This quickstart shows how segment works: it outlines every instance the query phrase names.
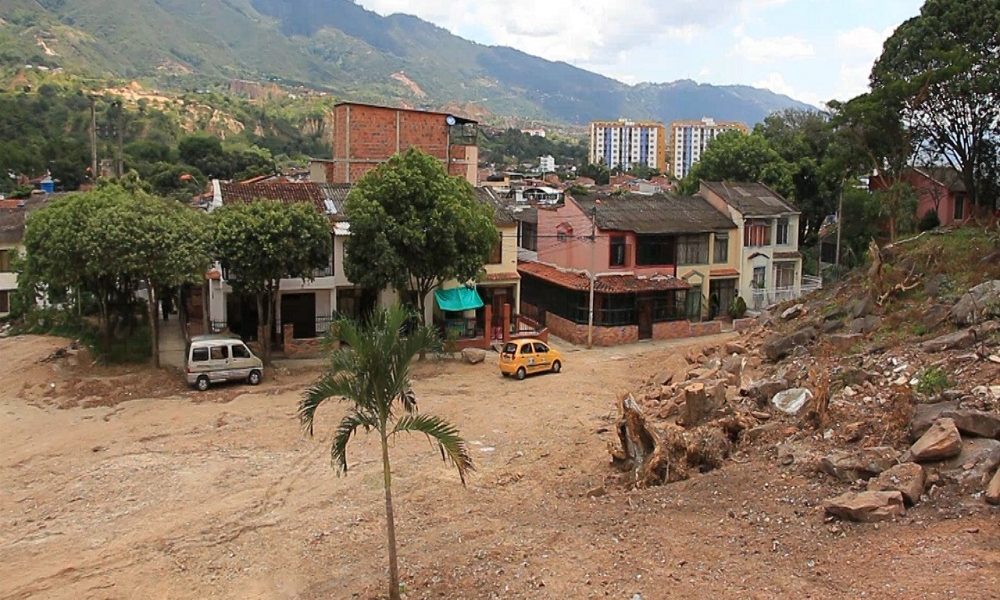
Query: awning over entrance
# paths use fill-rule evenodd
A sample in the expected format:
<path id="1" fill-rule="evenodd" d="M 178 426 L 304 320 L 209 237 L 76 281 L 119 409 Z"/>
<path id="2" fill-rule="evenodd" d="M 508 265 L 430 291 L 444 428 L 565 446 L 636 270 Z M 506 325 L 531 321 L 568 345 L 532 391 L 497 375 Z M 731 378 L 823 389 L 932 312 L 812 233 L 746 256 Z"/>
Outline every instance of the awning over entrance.
<path id="1" fill-rule="evenodd" d="M 438 305 L 442 311 L 457 312 L 478 309 L 485 305 L 476 290 L 464 287 L 444 290 L 436 290 L 434 295 Z"/>

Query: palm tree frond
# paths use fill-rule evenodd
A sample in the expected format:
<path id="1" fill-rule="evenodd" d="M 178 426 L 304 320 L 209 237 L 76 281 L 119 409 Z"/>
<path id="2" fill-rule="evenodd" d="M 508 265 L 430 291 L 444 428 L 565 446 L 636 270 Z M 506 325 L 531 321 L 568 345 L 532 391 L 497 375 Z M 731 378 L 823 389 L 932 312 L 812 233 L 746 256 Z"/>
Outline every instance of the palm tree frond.
<path id="1" fill-rule="evenodd" d="M 442 418 L 430 415 L 412 414 L 400 418 L 396 423 L 391 435 L 402 432 L 416 432 L 423 433 L 433 442 L 437 443 L 442 453 L 442 457 L 448 459 L 456 466 L 463 486 L 466 484 L 466 474 L 476 470 L 465 442 L 461 437 L 456 427 Z"/>
<path id="2" fill-rule="evenodd" d="M 319 406 L 328 399 L 339 397 L 350 397 L 352 393 L 351 381 L 344 377 L 338 377 L 334 375 L 326 375 L 307 390 L 299 405 L 298 416 L 301 424 L 307 430 L 308 435 L 312 436 L 315 413 Z"/>
<path id="3" fill-rule="evenodd" d="M 331 459 L 339 473 L 346 474 L 348 469 L 346 454 L 346 448 L 350 439 L 359 427 L 364 428 L 366 432 L 370 431 L 375 425 L 370 418 L 358 412 L 352 412 L 344 417 L 338 426 L 331 447 Z"/>
<path id="4" fill-rule="evenodd" d="M 416 395 L 411 388 L 401 393 L 399 399 L 403 406 L 406 413 L 409 414 L 416 412 L 417 408 L 417 399 Z"/>

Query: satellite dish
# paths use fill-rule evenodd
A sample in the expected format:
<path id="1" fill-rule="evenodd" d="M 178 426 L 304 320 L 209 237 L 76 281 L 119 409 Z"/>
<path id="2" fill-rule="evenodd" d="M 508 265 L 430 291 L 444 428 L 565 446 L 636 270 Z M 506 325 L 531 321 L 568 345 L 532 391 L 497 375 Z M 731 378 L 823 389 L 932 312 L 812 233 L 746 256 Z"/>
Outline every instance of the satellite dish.
<path id="1" fill-rule="evenodd" d="M 449 115 L 446 117 L 446 121 L 447 125 L 452 126 L 456 124 L 456 118 L 453 116 Z"/>

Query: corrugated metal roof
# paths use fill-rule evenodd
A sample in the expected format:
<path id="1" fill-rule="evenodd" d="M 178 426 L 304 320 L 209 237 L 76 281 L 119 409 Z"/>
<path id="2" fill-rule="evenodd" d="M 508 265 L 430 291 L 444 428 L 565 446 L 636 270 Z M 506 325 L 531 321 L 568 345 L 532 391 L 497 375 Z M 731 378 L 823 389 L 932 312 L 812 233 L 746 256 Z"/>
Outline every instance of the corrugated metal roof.
<path id="1" fill-rule="evenodd" d="M 475 192 L 477 200 L 485 204 L 493 209 L 493 224 L 499 227 L 512 226 L 516 226 L 516 221 L 514 216 L 511 212 L 495 194 L 487 187 L 476 187 Z"/>
<path id="2" fill-rule="evenodd" d="M 23 206 L 17 206 L 22 200 L 10 200 L 11 205 L 0 208 L 0 243 L 10 244 L 19 243 L 23 240 L 26 218 L 30 213 L 45 205 L 52 196 L 46 197 L 34 196 L 23 200 Z"/>
<path id="3" fill-rule="evenodd" d="M 327 215 L 333 220 L 346 220 L 345 210 L 346 198 L 352 186 L 345 184 L 330 184 L 310 182 L 264 182 L 248 183 L 220 182 L 220 188 L 223 205 L 241 202 L 245 203 L 260 200 L 276 201 L 286 203 L 303 202 L 313 204 L 317 210 Z"/>
<path id="4" fill-rule="evenodd" d="M 610 274 L 596 276 L 594 286 L 595 292 L 604 293 L 633 293 L 691 289 L 690 285 L 685 281 L 671 275 L 658 275 L 646 277 L 640 277 L 633 275 L 625 275 Z M 584 273 L 565 270 L 539 262 L 520 262 L 517 267 L 521 274 L 536 277 L 565 288 L 578 291 L 589 291 L 590 282 L 588 276 Z"/>
<path id="5" fill-rule="evenodd" d="M 683 196 L 661 193 L 651 195 L 627 193 L 616 195 L 576 195 L 571 198 L 587 215 L 596 214 L 597 226 L 603 230 L 629 231 L 644 234 L 699 233 L 735 229 L 736 225 L 731 220 L 713 207 L 705 199 L 695 196 Z"/>
<path id="6" fill-rule="evenodd" d="M 798 214 L 798 210 L 782 197 L 764 184 L 753 182 L 736 182 L 720 181 L 714 182 L 706 181 L 701 183 L 745 216 L 775 216 L 785 214 Z"/>

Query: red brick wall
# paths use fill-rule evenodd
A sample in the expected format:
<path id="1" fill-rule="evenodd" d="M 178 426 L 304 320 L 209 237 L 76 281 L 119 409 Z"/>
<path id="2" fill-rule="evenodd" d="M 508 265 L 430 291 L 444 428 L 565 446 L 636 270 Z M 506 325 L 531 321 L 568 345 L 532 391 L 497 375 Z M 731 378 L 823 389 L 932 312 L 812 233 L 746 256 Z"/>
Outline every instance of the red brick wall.
<path id="1" fill-rule="evenodd" d="M 679 321 L 663 322 L 653 324 L 653 339 L 659 340 L 689 337 L 691 334 L 691 322 L 684 320 Z"/>
<path id="2" fill-rule="evenodd" d="M 323 338 L 293 339 L 293 329 L 294 325 L 290 323 L 285 323 L 282 328 L 282 349 L 287 358 L 307 358 L 320 356 L 323 352 Z"/>
<path id="3" fill-rule="evenodd" d="M 587 325 L 574 323 L 550 312 L 546 316 L 546 326 L 551 334 L 576 345 L 587 345 Z M 612 346 L 638 342 L 638 326 L 607 327 L 595 326 L 593 330 L 593 337 L 592 341 L 594 346 Z"/>
<path id="4" fill-rule="evenodd" d="M 721 321 L 705 321 L 707 322 L 691 323 L 691 336 L 699 336 L 712 335 L 721 333 Z"/>

